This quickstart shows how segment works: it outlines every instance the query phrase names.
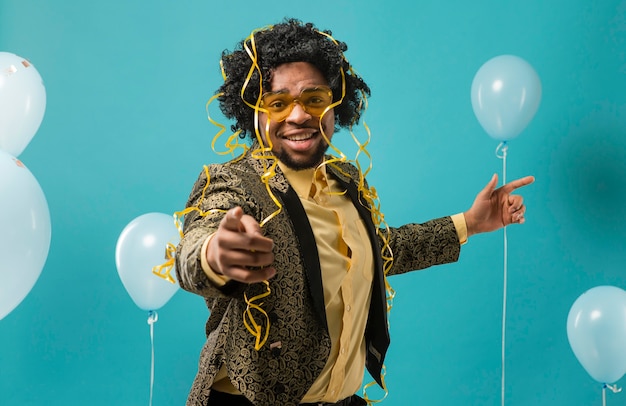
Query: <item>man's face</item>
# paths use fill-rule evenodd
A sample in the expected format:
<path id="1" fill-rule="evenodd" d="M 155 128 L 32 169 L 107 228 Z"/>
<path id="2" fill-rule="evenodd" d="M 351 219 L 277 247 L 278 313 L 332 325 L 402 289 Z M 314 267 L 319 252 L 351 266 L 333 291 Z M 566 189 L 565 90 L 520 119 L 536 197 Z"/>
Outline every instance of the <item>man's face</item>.
<path id="1" fill-rule="evenodd" d="M 283 101 L 298 100 L 286 106 L 288 113 L 284 121 L 277 120 L 271 112 L 269 119 L 269 128 L 267 128 L 268 113 L 259 113 L 259 129 L 266 144 L 268 134 L 272 145 L 272 151 L 281 162 L 293 169 L 305 169 L 315 167 L 321 163 L 328 146 L 320 131 L 320 125 L 329 141 L 333 135 L 335 122 L 333 109 L 328 110 L 321 119 L 313 112 L 314 108 L 302 107 L 309 105 L 313 106 L 317 102 L 318 98 L 310 99 L 310 95 L 319 92 L 320 87 L 325 88 L 328 84 L 321 72 L 308 62 L 294 62 L 280 65 L 274 69 L 270 83 L 272 93 L 284 93 Z"/>

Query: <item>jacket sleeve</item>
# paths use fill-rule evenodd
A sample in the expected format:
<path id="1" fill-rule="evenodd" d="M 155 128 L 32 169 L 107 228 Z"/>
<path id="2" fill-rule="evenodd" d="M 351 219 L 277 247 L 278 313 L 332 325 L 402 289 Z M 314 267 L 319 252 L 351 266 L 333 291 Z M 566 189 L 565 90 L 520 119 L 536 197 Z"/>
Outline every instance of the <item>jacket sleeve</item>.
<path id="1" fill-rule="evenodd" d="M 385 236 L 388 235 L 389 246 L 393 254 L 393 263 L 389 270 L 388 275 L 399 274 L 414 270 L 419 270 L 432 266 L 457 261 L 460 253 L 460 244 L 457 232 L 451 217 L 444 217 L 419 224 L 408 224 L 398 228 L 390 228 L 387 235 L 387 230 L 381 229 L 379 234 L 384 245 Z"/>
<path id="2" fill-rule="evenodd" d="M 422 269 L 435 265 L 453 262 L 457 261 L 460 253 L 460 243 L 457 231 L 451 217 L 443 217 L 420 224 L 409 224 L 396 228 L 382 228 L 377 229 L 379 245 L 383 259 L 383 267 L 387 275 L 399 274 Z M 368 182 L 354 165 L 344 164 L 337 176 L 341 179 L 344 173 L 361 193 L 369 188 Z M 385 259 L 393 256 L 393 261 L 390 267 Z M 370 204 L 363 199 L 362 202 L 364 207 L 370 207 Z"/>
<path id="3" fill-rule="evenodd" d="M 184 217 L 183 237 L 178 245 L 176 255 L 176 272 L 179 285 L 184 289 L 207 298 L 241 295 L 244 285 L 232 280 L 220 288 L 213 284 L 203 270 L 201 263 L 201 257 L 202 245 L 208 237 L 216 231 L 226 211 L 237 206 L 242 207 L 245 213 L 251 215 L 256 218 L 256 207 L 249 196 L 241 186 L 241 177 L 226 165 L 212 165 L 208 167 L 209 178 L 207 180 L 207 171 L 202 171 L 195 183 L 186 205 L 187 212 Z"/>

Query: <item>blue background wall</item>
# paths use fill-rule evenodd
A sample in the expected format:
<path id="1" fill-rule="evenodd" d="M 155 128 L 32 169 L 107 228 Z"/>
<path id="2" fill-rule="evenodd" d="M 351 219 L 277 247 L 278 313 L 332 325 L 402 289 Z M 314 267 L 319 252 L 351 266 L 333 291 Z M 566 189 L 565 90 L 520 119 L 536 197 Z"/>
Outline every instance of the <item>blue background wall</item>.
<path id="1" fill-rule="evenodd" d="M 509 271 L 506 361 L 508 405 L 563 405 L 600 403 L 600 386 L 585 373 L 570 349 L 565 329 L 568 311 L 577 297 L 591 287 L 607 284 L 623 287 L 626 231 L 626 2 L 613 0 L 442 1 L 330 1 L 279 3 L 242 1 L 77 1 L 0 0 L 0 49 L 28 58 L 44 78 L 48 96 L 46 115 L 39 131 L 20 158 L 40 182 L 48 201 L 52 219 L 52 240 L 49 257 L 39 280 L 25 300 L 0 323 L 0 405 L 135 405 L 148 403 L 150 348 L 147 314 L 136 307 L 120 282 L 114 260 L 115 244 L 122 229 L 135 217 L 152 211 L 170 213 L 182 209 L 188 193 L 203 164 L 220 160 L 209 148 L 216 129 L 207 122 L 203 106 L 221 81 L 218 64 L 221 49 L 230 49 L 253 29 L 292 16 L 332 29 L 335 37 L 349 44 L 348 58 L 374 90 L 365 119 L 373 131 L 374 168 L 369 180 L 378 189 L 386 219 L 393 226 L 464 211 L 494 171 L 500 173 L 502 162 L 493 154 L 497 143 L 486 135 L 474 117 L 470 101 L 470 86 L 476 70 L 492 56 L 508 53 L 523 57 L 535 67 L 543 83 L 543 100 L 534 121 L 509 147 L 508 178 L 534 174 L 538 181 L 523 192 L 529 209 L 525 226 L 509 228 Z M 470 239 L 459 262 L 391 279 L 397 291 L 391 322 L 393 344 L 387 361 L 388 405 L 492 405 L 500 403 L 502 290 L 502 231 Z M 162 308 L 155 328 L 156 352 L 155 405 L 182 405 L 196 370 L 207 314 L 201 298 L 180 291 Z M 608 404 L 624 404 L 626 394 L 610 395 Z"/>

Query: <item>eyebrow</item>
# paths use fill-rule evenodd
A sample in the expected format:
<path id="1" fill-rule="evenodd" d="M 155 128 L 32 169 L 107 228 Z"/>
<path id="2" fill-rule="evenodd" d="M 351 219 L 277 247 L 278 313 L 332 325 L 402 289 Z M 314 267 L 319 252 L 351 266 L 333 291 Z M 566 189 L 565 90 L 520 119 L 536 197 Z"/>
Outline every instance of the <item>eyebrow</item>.
<path id="1" fill-rule="evenodd" d="M 303 91 L 317 89 L 321 87 L 327 87 L 330 89 L 330 85 L 318 84 L 312 86 L 301 89 L 297 94 L 301 94 Z M 284 89 L 276 90 L 272 90 L 265 92 L 262 93 L 264 94 L 270 93 L 279 94 L 286 94 L 290 93 L 288 89 L 282 88 Z"/>
<path id="2" fill-rule="evenodd" d="M 279 90 L 271 90 L 263 93 L 288 93 L 290 92 L 286 89 L 281 89 Z"/>

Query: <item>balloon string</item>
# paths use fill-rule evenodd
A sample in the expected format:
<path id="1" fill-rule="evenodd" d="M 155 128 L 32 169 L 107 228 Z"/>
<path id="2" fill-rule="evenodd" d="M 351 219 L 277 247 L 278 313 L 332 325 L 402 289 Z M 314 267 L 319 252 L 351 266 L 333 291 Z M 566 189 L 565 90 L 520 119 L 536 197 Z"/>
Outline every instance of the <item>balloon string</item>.
<path id="1" fill-rule="evenodd" d="M 154 323 L 156 323 L 158 319 L 158 315 L 156 311 L 149 311 L 149 314 L 147 322 L 150 326 L 151 353 L 151 361 L 150 384 L 150 390 L 149 405 L 152 405 L 153 394 L 154 380 L 154 366 L 155 362 L 154 343 Z"/>
<path id="2" fill-rule="evenodd" d="M 614 393 L 618 393 L 622 391 L 622 388 L 617 387 L 617 385 L 615 385 L 603 384 L 602 391 L 602 402 L 603 406 L 606 406 L 606 391 L 607 387 L 609 389 Z"/>
<path id="3" fill-rule="evenodd" d="M 506 365 L 506 322 L 507 298 L 508 250 L 507 232 L 506 225 L 503 229 L 503 300 L 502 309 L 501 356 L 501 405 L 505 406 L 505 387 Z M 506 162 L 508 147 L 505 140 L 498 145 L 496 149 L 496 156 L 503 160 L 502 180 L 502 184 L 506 184 Z"/>
<path id="4" fill-rule="evenodd" d="M 497 157 L 503 160 L 503 170 L 502 183 L 506 185 L 506 158 L 508 150 L 508 146 L 506 141 L 502 141 L 497 147 L 495 153 Z"/>

